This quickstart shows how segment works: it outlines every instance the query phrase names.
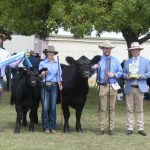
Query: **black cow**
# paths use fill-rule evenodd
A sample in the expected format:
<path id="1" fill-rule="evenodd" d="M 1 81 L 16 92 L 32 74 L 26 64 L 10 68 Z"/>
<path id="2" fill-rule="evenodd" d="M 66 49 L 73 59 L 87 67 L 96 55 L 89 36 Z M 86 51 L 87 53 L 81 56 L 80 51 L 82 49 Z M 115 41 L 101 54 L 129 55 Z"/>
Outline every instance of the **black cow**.
<path id="1" fill-rule="evenodd" d="M 27 125 L 26 116 L 28 110 L 30 109 L 29 117 L 30 117 L 29 131 L 33 131 L 34 129 L 34 122 L 36 118 L 38 106 L 39 106 L 40 96 L 40 89 L 38 85 L 39 81 L 39 77 L 38 76 L 37 71 L 32 68 L 28 69 L 29 70 L 20 69 L 18 74 L 13 78 L 12 82 L 11 100 L 11 104 L 15 104 L 15 107 L 17 115 L 16 122 L 16 126 L 14 132 L 15 133 L 19 133 L 20 131 L 21 125 L 21 121 L 24 126 Z"/>
<path id="2" fill-rule="evenodd" d="M 83 56 L 76 60 L 75 60 L 71 57 L 67 57 L 66 60 L 67 61 L 69 65 L 61 65 L 62 69 L 63 87 L 62 96 L 62 100 L 63 100 L 62 104 L 64 119 L 64 133 L 69 132 L 70 129 L 69 124 L 69 116 L 70 118 L 69 106 L 70 106 L 76 110 L 76 131 L 81 133 L 82 129 L 80 121 L 80 120 L 83 108 L 86 101 L 87 96 L 89 88 L 88 83 L 88 79 L 94 72 L 92 68 L 93 65 L 97 63 L 100 59 L 100 56 L 96 56 L 91 60 L 84 56 Z"/>

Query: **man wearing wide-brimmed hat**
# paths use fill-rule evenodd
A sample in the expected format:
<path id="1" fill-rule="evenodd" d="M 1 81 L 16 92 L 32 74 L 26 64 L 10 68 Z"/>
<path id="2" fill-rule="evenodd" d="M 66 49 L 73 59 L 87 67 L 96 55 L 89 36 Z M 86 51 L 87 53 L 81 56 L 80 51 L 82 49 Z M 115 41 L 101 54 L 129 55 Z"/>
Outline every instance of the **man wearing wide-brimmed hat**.
<path id="1" fill-rule="evenodd" d="M 98 45 L 98 46 L 101 50 L 102 48 L 103 54 L 100 61 L 98 65 L 97 82 L 98 83 L 100 88 L 99 92 L 100 100 L 100 105 L 99 124 L 99 130 L 98 134 L 102 136 L 105 132 L 105 113 L 107 108 L 107 104 L 108 102 L 109 114 L 109 126 L 108 133 L 109 135 L 113 135 L 114 133 L 115 113 L 115 107 L 117 91 L 118 84 L 117 79 L 121 77 L 122 75 L 122 70 L 121 66 L 119 62 L 115 57 L 111 56 L 111 51 L 114 47 L 109 40 L 105 40 L 101 45 Z"/>
<path id="2" fill-rule="evenodd" d="M 132 44 L 131 42 L 131 46 L 128 50 L 131 52 L 132 57 L 129 59 L 125 61 L 123 72 L 124 72 L 124 79 L 126 80 L 124 90 L 125 95 L 126 93 L 126 98 L 127 116 L 127 135 L 131 135 L 133 133 L 134 117 L 134 107 L 136 110 L 136 114 L 138 133 L 141 135 L 146 136 L 146 134 L 144 131 L 143 107 L 143 103 L 144 93 L 149 91 L 148 90 L 148 89 L 146 81 L 147 78 L 150 78 L 150 67 L 148 59 L 145 58 L 140 56 L 140 51 L 144 49 L 138 44 L 140 43 L 136 42 L 133 42 Z"/>
<path id="3" fill-rule="evenodd" d="M 54 46 L 48 46 L 43 52 L 46 56 L 46 58 L 42 61 L 41 61 L 39 65 L 39 69 L 41 73 L 42 81 L 41 80 L 41 85 L 43 85 L 41 89 L 42 97 L 42 124 L 44 132 L 47 134 L 51 133 L 54 134 L 56 133 L 56 103 L 57 99 L 58 89 L 62 90 L 62 82 L 61 84 L 62 78 L 61 76 L 62 72 L 61 67 L 59 63 L 54 59 L 54 55 L 58 54 L 57 50 L 56 52 Z"/>

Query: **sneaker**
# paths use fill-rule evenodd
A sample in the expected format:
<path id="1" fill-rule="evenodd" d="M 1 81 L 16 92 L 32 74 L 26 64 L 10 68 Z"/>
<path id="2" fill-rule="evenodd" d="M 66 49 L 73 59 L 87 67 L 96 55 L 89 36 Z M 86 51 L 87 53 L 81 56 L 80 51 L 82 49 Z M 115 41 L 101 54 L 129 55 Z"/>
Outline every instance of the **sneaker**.
<path id="1" fill-rule="evenodd" d="M 147 134 L 143 131 L 145 130 L 142 130 L 138 131 L 139 134 L 143 136 L 147 136 Z"/>
<path id="2" fill-rule="evenodd" d="M 97 133 L 97 135 L 102 135 L 106 132 L 103 130 L 99 130 Z"/>
<path id="3" fill-rule="evenodd" d="M 46 134 L 50 134 L 50 132 L 47 128 L 44 132 Z"/>
<path id="4" fill-rule="evenodd" d="M 50 133 L 52 134 L 56 134 L 56 130 L 51 130 Z"/>
<path id="5" fill-rule="evenodd" d="M 115 134 L 113 130 L 109 130 L 108 133 L 109 136 L 115 135 Z"/>
<path id="6" fill-rule="evenodd" d="M 133 134 L 133 131 L 131 130 L 127 130 L 127 133 L 125 134 L 129 135 Z"/>

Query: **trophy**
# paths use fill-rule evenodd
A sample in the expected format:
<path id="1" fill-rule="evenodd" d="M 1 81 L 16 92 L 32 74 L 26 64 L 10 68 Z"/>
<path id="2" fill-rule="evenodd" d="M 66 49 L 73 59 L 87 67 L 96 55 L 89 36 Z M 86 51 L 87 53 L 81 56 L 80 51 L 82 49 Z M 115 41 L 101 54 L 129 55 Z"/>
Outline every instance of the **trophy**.
<path id="1" fill-rule="evenodd" d="M 138 65 L 134 64 L 129 64 L 129 77 L 132 78 L 138 78 L 139 74 L 138 73 Z"/>

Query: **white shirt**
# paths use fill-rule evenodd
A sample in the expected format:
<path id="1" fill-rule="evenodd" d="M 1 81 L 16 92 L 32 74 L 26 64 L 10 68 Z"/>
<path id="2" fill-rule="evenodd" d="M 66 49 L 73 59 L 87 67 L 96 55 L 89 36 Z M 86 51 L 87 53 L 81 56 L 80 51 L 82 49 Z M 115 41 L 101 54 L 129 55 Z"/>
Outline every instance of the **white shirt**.
<path id="1" fill-rule="evenodd" d="M 132 63 L 138 66 L 139 64 L 139 62 L 140 56 L 136 57 L 133 57 L 132 59 Z M 131 85 L 137 85 L 137 80 L 135 78 L 133 81 L 132 79 Z"/>
<path id="2" fill-rule="evenodd" d="M 9 52 L 7 50 L 0 48 L 0 61 L 10 56 L 11 56 Z"/>
<path id="3" fill-rule="evenodd" d="M 140 56 L 136 57 L 133 57 L 132 59 L 132 63 L 137 65 L 138 67 L 139 63 L 139 60 Z"/>
<path id="4" fill-rule="evenodd" d="M 0 48 L 0 61 L 6 58 L 11 56 L 9 52 L 7 50 Z M 2 67 L 1 69 L 0 67 L 1 71 L 1 77 L 3 77 L 5 73 L 5 67 Z"/>

